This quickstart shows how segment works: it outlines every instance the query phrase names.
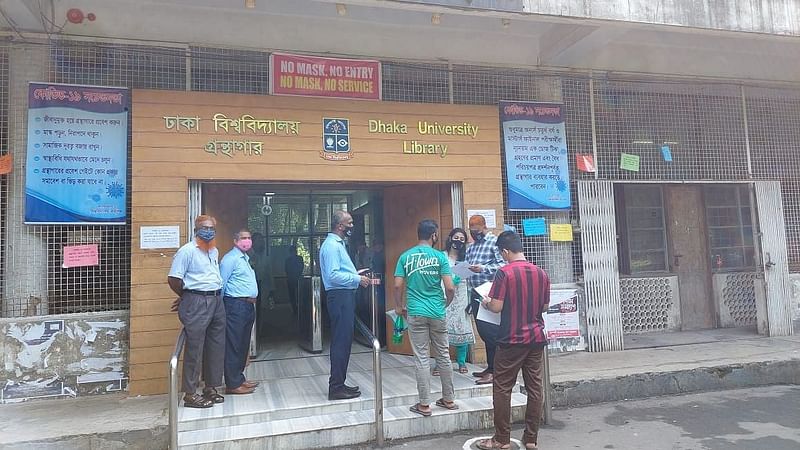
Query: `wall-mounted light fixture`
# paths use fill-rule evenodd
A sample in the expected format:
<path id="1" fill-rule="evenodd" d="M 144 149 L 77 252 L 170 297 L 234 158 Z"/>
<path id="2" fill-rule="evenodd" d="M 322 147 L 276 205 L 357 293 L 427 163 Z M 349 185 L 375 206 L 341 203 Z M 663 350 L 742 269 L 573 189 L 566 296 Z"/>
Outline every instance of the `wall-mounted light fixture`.
<path id="1" fill-rule="evenodd" d="M 256 6 L 256 0 L 245 0 L 245 7 L 251 9 L 255 8 Z"/>
<path id="2" fill-rule="evenodd" d="M 433 13 L 431 17 L 431 23 L 435 25 L 439 25 L 441 21 L 441 14 L 437 13 Z"/>
<path id="3" fill-rule="evenodd" d="M 343 16 L 345 16 L 347 13 L 347 9 L 345 4 L 341 3 L 337 3 L 336 6 L 336 8 L 338 15 Z"/>

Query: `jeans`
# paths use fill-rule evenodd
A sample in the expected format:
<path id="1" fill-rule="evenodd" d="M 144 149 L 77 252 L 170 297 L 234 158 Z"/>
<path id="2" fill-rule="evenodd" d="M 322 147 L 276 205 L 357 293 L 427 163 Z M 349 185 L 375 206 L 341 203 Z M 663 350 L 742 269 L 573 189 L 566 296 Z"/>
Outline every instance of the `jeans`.
<path id="1" fill-rule="evenodd" d="M 342 289 L 326 291 L 326 302 L 331 324 L 331 341 L 330 354 L 331 368 L 329 382 L 329 393 L 340 391 L 344 388 L 353 340 L 356 300 L 355 295 L 357 290 Z"/>
<path id="2" fill-rule="evenodd" d="M 255 320 L 255 305 L 243 299 L 225 296 L 224 302 L 226 317 L 226 345 L 224 371 L 226 388 L 233 389 L 240 387 L 246 380 L 244 373 L 248 355 L 252 328 Z"/>

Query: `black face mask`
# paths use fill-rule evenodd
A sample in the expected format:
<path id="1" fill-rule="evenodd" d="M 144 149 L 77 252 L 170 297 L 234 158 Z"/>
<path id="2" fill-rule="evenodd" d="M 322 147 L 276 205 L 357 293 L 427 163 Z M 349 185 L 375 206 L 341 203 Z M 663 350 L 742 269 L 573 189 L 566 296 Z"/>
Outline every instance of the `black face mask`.
<path id="1" fill-rule="evenodd" d="M 352 236 L 353 231 L 353 227 L 347 227 L 344 232 L 344 235 L 349 238 Z"/>
<path id="2" fill-rule="evenodd" d="M 484 234 L 482 231 L 478 231 L 470 230 L 470 234 L 473 239 L 473 240 L 478 241 L 482 240 L 484 236 Z"/>
<path id="3" fill-rule="evenodd" d="M 452 240 L 451 243 L 452 248 L 456 250 L 460 250 L 464 247 L 465 243 L 461 241 L 457 240 Z"/>

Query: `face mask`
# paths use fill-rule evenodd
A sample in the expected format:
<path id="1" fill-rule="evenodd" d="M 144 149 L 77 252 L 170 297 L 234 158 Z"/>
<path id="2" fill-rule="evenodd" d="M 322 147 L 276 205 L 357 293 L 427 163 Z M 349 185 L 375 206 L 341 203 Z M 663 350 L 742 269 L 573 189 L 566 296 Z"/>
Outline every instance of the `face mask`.
<path id="1" fill-rule="evenodd" d="M 354 227 L 347 227 L 344 232 L 345 236 L 349 238 L 352 236 L 353 228 Z"/>
<path id="2" fill-rule="evenodd" d="M 247 238 L 243 239 L 241 239 L 236 243 L 236 247 L 242 251 L 245 252 L 249 251 L 252 247 L 252 240 Z"/>
<path id="3" fill-rule="evenodd" d="M 207 229 L 201 229 L 196 232 L 196 236 L 202 240 L 206 242 L 209 242 L 214 239 L 215 235 L 215 230 Z"/>
<path id="4" fill-rule="evenodd" d="M 482 240 L 484 236 L 484 233 L 481 231 L 470 230 L 470 234 L 473 239 L 473 240 L 478 241 Z"/>
<path id="5" fill-rule="evenodd" d="M 450 242 L 453 249 L 460 250 L 464 247 L 464 242 L 458 240 L 454 240 Z"/>

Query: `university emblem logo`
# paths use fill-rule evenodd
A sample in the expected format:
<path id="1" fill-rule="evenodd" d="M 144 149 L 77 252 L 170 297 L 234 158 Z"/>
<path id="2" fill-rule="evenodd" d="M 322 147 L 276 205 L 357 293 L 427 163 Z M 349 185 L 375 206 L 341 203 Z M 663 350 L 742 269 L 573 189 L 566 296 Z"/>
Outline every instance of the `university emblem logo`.
<path id="1" fill-rule="evenodd" d="M 324 151 L 319 154 L 322 158 L 333 161 L 348 160 L 352 158 L 352 154 L 350 151 L 349 119 L 331 118 L 323 118 L 323 147 Z"/>

